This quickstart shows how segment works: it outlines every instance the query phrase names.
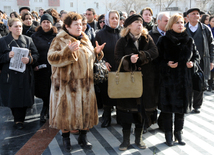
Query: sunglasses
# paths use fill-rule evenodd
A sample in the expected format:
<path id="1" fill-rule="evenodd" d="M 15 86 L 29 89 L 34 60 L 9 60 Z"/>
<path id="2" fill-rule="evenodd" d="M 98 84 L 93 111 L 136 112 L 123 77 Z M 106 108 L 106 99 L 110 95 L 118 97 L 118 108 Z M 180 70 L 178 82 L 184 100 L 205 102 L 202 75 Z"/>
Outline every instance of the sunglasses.
<path id="1" fill-rule="evenodd" d="M 105 23 L 105 21 L 104 20 L 100 20 L 99 23 Z"/>

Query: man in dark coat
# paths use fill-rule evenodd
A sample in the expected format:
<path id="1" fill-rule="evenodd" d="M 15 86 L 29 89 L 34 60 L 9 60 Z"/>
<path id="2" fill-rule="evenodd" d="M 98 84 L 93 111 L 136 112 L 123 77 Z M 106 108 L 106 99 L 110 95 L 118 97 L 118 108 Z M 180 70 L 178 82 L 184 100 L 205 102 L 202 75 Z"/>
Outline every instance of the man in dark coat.
<path id="1" fill-rule="evenodd" d="M 96 16 L 95 10 L 92 8 L 88 8 L 86 11 L 86 17 L 88 21 L 88 23 L 94 30 L 95 31 L 98 29 L 97 22 L 95 19 L 95 14 Z"/>
<path id="2" fill-rule="evenodd" d="M 201 67 L 204 72 L 205 83 L 208 87 L 208 79 L 210 79 L 210 71 L 211 69 L 212 71 L 214 59 L 213 61 L 214 55 L 214 42 L 212 34 L 210 29 L 204 24 L 200 22 L 199 23 L 200 14 L 200 10 L 197 8 L 192 8 L 187 11 L 187 17 L 189 21 L 190 22 L 185 25 L 187 33 L 193 38 L 200 55 L 201 59 L 200 64 Z M 200 112 L 199 110 L 201 106 L 203 101 L 203 91 L 199 92 L 193 90 L 193 108 L 194 108 L 193 112 L 197 113 L 201 113 Z"/>
<path id="3" fill-rule="evenodd" d="M 157 18 L 157 22 L 158 24 L 153 26 L 152 30 L 149 31 L 149 35 L 153 38 L 154 43 L 157 44 L 157 42 L 160 36 L 164 36 L 166 32 L 165 33 L 165 28 L 169 20 L 169 14 L 167 13 L 161 12 L 163 13 L 159 13 Z M 158 67 L 159 67 L 157 60 L 158 61 L 156 58 L 153 62 L 153 63 L 155 66 L 155 88 L 156 92 L 155 95 L 157 106 L 158 104 L 159 87 L 159 71 Z M 160 113 L 158 120 L 158 123 L 159 127 L 162 131 L 164 130 L 163 125 L 163 117 L 161 116 L 164 116 Z M 156 116 L 152 117 L 154 118 L 158 117 Z M 154 121 L 156 121 L 155 119 Z"/>

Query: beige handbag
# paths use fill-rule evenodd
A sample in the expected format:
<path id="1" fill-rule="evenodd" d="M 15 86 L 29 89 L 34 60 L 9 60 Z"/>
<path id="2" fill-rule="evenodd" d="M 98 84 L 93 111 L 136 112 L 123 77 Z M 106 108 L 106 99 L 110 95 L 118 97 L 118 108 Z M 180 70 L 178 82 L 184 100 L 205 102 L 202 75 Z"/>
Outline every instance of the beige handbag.
<path id="1" fill-rule="evenodd" d="M 113 99 L 120 98 L 138 98 L 142 96 L 143 92 L 143 79 L 141 71 L 125 72 L 120 72 L 120 69 L 123 61 L 125 57 L 129 56 L 127 55 L 125 56 L 123 56 L 121 60 L 117 71 L 115 72 L 109 72 L 108 75 L 108 94 L 110 98 L 115 98 Z"/>

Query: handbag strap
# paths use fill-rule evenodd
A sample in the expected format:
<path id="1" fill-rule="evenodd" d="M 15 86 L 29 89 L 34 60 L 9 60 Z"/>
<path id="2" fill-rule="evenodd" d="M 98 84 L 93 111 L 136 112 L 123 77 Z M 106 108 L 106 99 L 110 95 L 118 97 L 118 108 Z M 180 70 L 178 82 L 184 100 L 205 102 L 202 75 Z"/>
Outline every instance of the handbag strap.
<path id="1" fill-rule="evenodd" d="M 129 56 L 131 55 L 127 55 L 123 56 L 121 60 L 118 68 L 117 73 L 117 75 L 120 71 L 121 66 L 124 59 L 124 58 Z"/>

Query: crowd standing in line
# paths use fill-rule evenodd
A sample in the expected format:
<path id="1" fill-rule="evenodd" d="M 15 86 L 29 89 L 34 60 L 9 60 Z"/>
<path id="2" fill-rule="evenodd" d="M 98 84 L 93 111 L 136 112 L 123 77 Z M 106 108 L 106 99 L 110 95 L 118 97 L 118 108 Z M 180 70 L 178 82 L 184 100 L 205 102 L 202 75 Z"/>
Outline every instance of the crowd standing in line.
<path id="1" fill-rule="evenodd" d="M 166 145 L 174 146 L 173 135 L 180 145 L 186 145 L 181 136 L 184 123 L 184 114 L 190 112 L 193 106 L 193 113 L 199 113 L 203 102 L 203 91 L 205 90 L 212 91 L 214 74 L 213 64 L 214 52 L 214 16 L 206 14 L 197 8 L 191 8 L 182 15 L 177 14 L 170 17 L 167 12 L 160 12 L 155 20 L 152 9 L 148 7 L 143 8 L 138 15 L 133 9 L 129 13 L 117 10 L 110 10 L 105 14 L 98 16 L 93 8 L 89 8 L 82 15 L 77 13 L 63 10 L 59 13 L 53 8 L 39 10 L 39 14 L 35 11 L 31 11 L 29 7 L 21 7 L 18 12 L 11 12 L 9 18 L 0 9 L 0 103 L 10 108 L 14 117 L 14 128 L 21 130 L 24 126 L 26 110 L 34 104 L 34 96 L 43 99 L 43 106 L 40 115 L 40 121 L 45 123 L 48 118 L 50 127 L 60 129 L 62 133 L 64 150 L 72 151 L 69 133 L 79 134 L 78 142 L 82 147 L 91 149 L 92 145 L 87 139 L 87 134 L 93 126 L 98 125 L 98 108 L 103 108 L 101 127 L 105 128 L 111 125 L 111 112 L 116 108 L 117 121 L 122 127 L 123 141 L 119 147 L 121 151 L 127 150 L 130 144 L 131 123 L 135 123 L 135 145 L 144 150 L 146 146 L 142 139 L 142 135 L 153 124 L 157 122 L 159 127 L 165 133 Z M 107 95 L 108 83 L 106 82 L 94 85 L 93 76 L 93 67 L 95 59 L 104 61 L 108 71 L 116 71 L 121 58 L 128 54 L 124 61 L 121 71 L 126 72 L 132 70 L 141 71 L 143 75 L 143 86 L 144 92 L 140 98 L 112 99 Z M 9 69 L 10 61 L 14 56 L 12 46 L 29 49 L 29 55 L 21 59 L 22 63 L 26 65 L 26 69 L 23 73 Z M 199 91 L 193 90 L 192 76 L 197 69 L 198 63 L 204 72 L 204 90 Z M 173 113 L 174 115 L 174 133 L 173 130 Z M 157 119 L 159 109 L 160 113 Z"/>

